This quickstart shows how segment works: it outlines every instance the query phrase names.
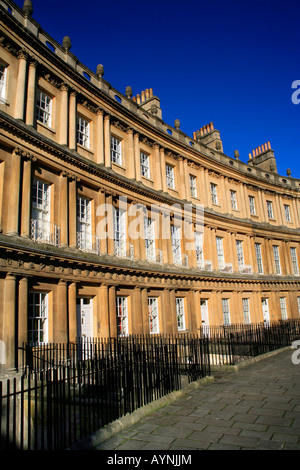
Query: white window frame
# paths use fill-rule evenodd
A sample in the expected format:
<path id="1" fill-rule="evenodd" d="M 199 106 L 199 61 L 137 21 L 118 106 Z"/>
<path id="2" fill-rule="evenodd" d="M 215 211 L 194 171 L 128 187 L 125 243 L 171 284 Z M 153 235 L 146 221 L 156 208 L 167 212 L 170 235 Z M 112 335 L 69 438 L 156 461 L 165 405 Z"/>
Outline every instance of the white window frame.
<path id="1" fill-rule="evenodd" d="M 38 179 L 34 178 L 33 180 L 32 195 L 32 218 L 34 222 L 32 237 L 36 240 L 48 240 L 50 237 L 50 184 Z"/>
<path id="2" fill-rule="evenodd" d="M 116 296 L 116 304 L 117 326 L 117 336 L 120 337 L 127 336 L 128 334 L 128 308 L 127 297 L 123 296 Z"/>
<path id="3" fill-rule="evenodd" d="M 175 176 L 174 167 L 168 164 L 166 164 L 166 179 L 167 187 L 173 189 L 175 189 Z"/>
<path id="4" fill-rule="evenodd" d="M 200 232 L 195 231 L 195 244 L 196 256 L 197 264 L 201 264 L 204 260 L 203 249 L 203 234 Z"/>
<path id="5" fill-rule="evenodd" d="M 181 244 L 180 227 L 179 227 L 175 225 L 171 225 L 171 239 L 172 245 L 173 263 L 176 264 L 180 264 L 182 263 Z"/>
<path id="6" fill-rule="evenodd" d="M 238 263 L 239 268 L 240 268 L 244 266 L 244 259 L 243 242 L 240 240 L 236 240 L 236 247 Z"/>
<path id="7" fill-rule="evenodd" d="M 251 323 L 250 316 L 250 307 L 249 298 L 243 298 L 242 301 L 243 306 L 243 310 L 244 320 L 245 324 L 249 324 Z"/>
<path id="8" fill-rule="evenodd" d="M 221 237 L 216 236 L 216 243 L 217 251 L 218 265 L 221 269 L 224 267 L 225 263 L 224 253 L 223 238 Z"/>
<path id="9" fill-rule="evenodd" d="M 140 152 L 140 159 L 141 175 L 146 178 L 150 179 L 150 159 L 149 155 L 144 153 L 145 152 Z"/>
<path id="10" fill-rule="evenodd" d="M 252 215 L 256 215 L 256 214 L 255 197 L 250 195 L 249 196 L 249 200 L 250 214 Z"/>
<path id="11" fill-rule="evenodd" d="M 273 245 L 273 255 L 275 267 L 276 274 L 281 274 L 281 268 L 280 259 L 279 246 L 277 245 Z"/>
<path id="12" fill-rule="evenodd" d="M 184 298 L 180 297 L 176 297 L 175 299 L 176 309 L 177 321 L 177 325 L 178 331 L 184 331 L 186 327 L 185 326 L 185 313 L 184 302 Z"/>
<path id="13" fill-rule="evenodd" d="M 230 315 L 230 310 L 229 299 L 227 298 L 222 298 L 222 305 L 223 317 L 224 325 L 228 326 L 229 325 L 231 324 Z"/>
<path id="14" fill-rule="evenodd" d="M 300 318 L 300 297 L 297 297 L 297 300 L 298 312 Z"/>
<path id="15" fill-rule="evenodd" d="M 284 297 L 280 297 L 280 304 L 281 318 L 282 320 L 286 320 L 288 319 L 287 312 L 286 298 Z"/>
<path id="16" fill-rule="evenodd" d="M 297 249 L 294 247 L 290 247 L 291 258 L 293 270 L 293 274 L 295 275 L 299 275 L 298 261 L 297 258 Z"/>
<path id="17" fill-rule="evenodd" d="M 286 204 L 284 204 L 284 208 L 285 218 L 286 222 L 291 222 L 291 219 L 290 206 Z"/>
<path id="18" fill-rule="evenodd" d="M 85 197 L 81 196 L 77 196 L 77 204 L 76 208 L 77 212 L 77 244 L 78 248 L 85 250 L 92 250 L 92 236 L 91 213 L 91 200 Z"/>
<path id="19" fill-rule="evenodd" d="M 31 344 L 43 344 L 48 342 L 48 294 L 44 292 L 38 291 L 29 291 L 28 316 L 28 342 Z"/>
<path id="20" fill-rule="evenodd" d="M 115 254 L 118 256 L 126 256 L 126 243 L 127 239 L 126 234 L 126 211 L 113 207 L 113 215 L 114 237 L 114 244 Z"/>
<path id="21" fill-rule="evenodd" d="M 191 195 L 192 197 L 197 198 L 197 177 L 191 174 L 189 176 L 190 185 L 190 189 Z"/>
<path id="22" fill-rule="evenodd" d="M 111 136 L 111 160 L 112 162 L 121 166 L 122 166 L 122 159 L 123 161 L 122 154 L 122 141 L 116 137 L 112 135 Z"/>
<path id="23" fill-rule="evenodd" d="M 260 243 L 255 243 L 255 246 L 256 260 L 258 268 L 258 272 L 259 274 L 263 274 L 264 273 L 263 264 L 262 256 L 261 245 Z"/>
<path id="24" fill-rule="evenodd" d="M 47 94 L 43 91 L 39 89 L 37 94 L 36 107 L 36 118 L 38 122 L 40 122 L 46 126 L 51 128 L 52 122 L 52 98 Z"/>
<path id="25" fill-rule="evenodd" d="M 267 210 L 268 218 L 270 219 L 274 219 L 273 205 L 272 201 L 266 201 L 267 205 Z"/>
<path id="26" fill-rule="evenodd" d="M 6 102 L 6 98 L 7 80 L 7 66 L 2 63 L 0 63 L 0 102 L 4 103 Z"/>
<path id="27" fill-rule="evenodd" d="M 77 116 L 77 143 L 83 147 L 89 149 L 90 147 L 90 122 L 86 119 L 81 116 Z"/>
<path id="28" fill-rule="evenodd" d="M 144 233 L 145 243 L 146 259 L 149 261 L 155 261 L 156 257 L 155 238 L 155 222 L 152 218 L 145 217 L 144 222 Z"/>
<path id="29" fill-rule="evenodd" d="M 231 206 L 233 211 L 234 210 L 238 210 L 237 203 L 237 192 L 233 190 L 230 190 Z"/>
<path id="30" fill-rule="evenodd" d="M 158 299 L 155 297 L 148 297 L 148 308 L 149 324 L 149 328 L 150 334 L 158 334 L 159 332 L 159 318 Z"/>
<path id="31" fill-rule="evenodd" d="M 212 203 L 217 205 L 218 203 L 217 186 L 215 183 L 210 183 L 211 193 Z"/>

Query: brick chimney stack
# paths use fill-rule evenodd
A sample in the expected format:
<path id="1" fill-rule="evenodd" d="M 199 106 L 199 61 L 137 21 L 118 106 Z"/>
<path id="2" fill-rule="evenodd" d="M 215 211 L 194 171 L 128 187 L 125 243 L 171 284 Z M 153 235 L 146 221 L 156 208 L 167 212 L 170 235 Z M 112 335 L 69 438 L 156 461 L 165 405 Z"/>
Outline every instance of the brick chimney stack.
<path id="1" fill-rule="evenodd" d="M 220 137 L 220 133 L 218 130 L 214 129 L 214 126 L 212 122 L 208 123 L 210 124 L 205 125 L 197 131 L 193 133 L 193 138 L 196 140 L 205 144 L 211 148 L 223 152 L 223 146 L 222 141 Z"/>
<path id="2" fill-rule="evenodd" d="M 277 169 L 276 160 L 274 156 L 274 152 L 271 148 L 270 142 L 268 142 L 263 144 L 252 150 L 252 153 L 249 153 L 249 158 L 248 163 L 252 164 L 260 168 L 265 171 L 271 171 L 277 173 Z"/>
<path id="3" fill-rule="evenodd" d="M 150 88 L 145 90 L 133 97 L 132 98 L 133 101 L 137 103 L 140 107 L 162 119 L 162 112 L 160 106 L 160 102 L 159 98 L 153 95 L 153 90 L 154 89 Z"/>

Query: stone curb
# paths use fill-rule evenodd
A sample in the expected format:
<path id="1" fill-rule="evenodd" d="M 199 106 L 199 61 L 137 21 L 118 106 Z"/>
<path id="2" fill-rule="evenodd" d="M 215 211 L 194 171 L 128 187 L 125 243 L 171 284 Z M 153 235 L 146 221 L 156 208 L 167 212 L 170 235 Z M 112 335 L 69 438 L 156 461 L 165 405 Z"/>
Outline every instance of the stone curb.
<path id="1" fill-rule="evenodd" d="M 109 439 L 129 426 L 137 423 L 144 417 L 163 407 L 164 407 L 172 403 L 191 391 L 196 389 L 204 385 L 214 382 L 215 378 L 212 376 L 206 376 L 206 377 L 190 383 L 180 390 L 172 392 L 164 397 L 145 405 L 131 413 L 128 413 L 124 416 L 105 426 L 81 441 L 77 442 L 67 450 L 89 450 L 94 449 L 101 443 Z M 232 366 L 223 365 L 210 367 L 212 371 L 235 371 L 254 364 L 260 361 L 276 355 L 284 351 L 291 349 L 291 347 L 289 346 L 263 354 L 259 356 L 251 358 Z"/>

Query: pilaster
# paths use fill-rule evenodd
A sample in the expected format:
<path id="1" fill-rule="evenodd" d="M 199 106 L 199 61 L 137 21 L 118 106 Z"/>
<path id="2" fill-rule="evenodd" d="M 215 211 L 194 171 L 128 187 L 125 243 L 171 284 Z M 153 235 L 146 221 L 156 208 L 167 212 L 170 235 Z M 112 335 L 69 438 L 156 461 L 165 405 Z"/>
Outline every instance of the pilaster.
<path id="1" fill-rule="evenodd" d="M 22 50 L 18 53 L 19 64 L 18 71 L 18 75 L 16 84 L 15 105 L 15 118 L 23 120 L 24 119 L 25 101 L 26 83 L 27 65 L 28 55 L 26 51 Z"/>
<path id="2" fill-rule="evenodd" d="M 29 66 L 28 79 L 27 96 L 26 119 L 26 124 L 33 126 L 35 121 L 35 104 L 36 98 L 35 94 L 36 88 L 36 76 L 37 62 L 35 59 L 31 59 L 30 62 Z"/>

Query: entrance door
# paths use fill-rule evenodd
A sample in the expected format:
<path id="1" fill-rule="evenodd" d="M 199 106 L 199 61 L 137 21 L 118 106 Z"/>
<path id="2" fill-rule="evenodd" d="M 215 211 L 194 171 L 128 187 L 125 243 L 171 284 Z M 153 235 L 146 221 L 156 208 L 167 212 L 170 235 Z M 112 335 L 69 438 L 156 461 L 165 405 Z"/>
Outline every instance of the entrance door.
<path id="1" fill-rule="evenodd" d="M 77 332 L 79 337 L 84 338 L 93 338 L 93 302 L 91 298 L 81 297 L 77 297 Z"/>
<path id="2" fill-rule="evenodd" d="M 209 337 L 209 330 L 210 332 L 209 325 L 209 319 L 208 304 L 208 300 L 206 299 L 201 299 L 200 301 L 201 313 L 202 325 L 204 334 L 208 335 Z"/>
<path id="3" fill-rule="evenodd" d="M 263 298 L 262 301 L 262 306 L 263 318 L 265 323 L 269 323 L 270 322 L 269 311 L 268 300 L 267 298 Z"/>

